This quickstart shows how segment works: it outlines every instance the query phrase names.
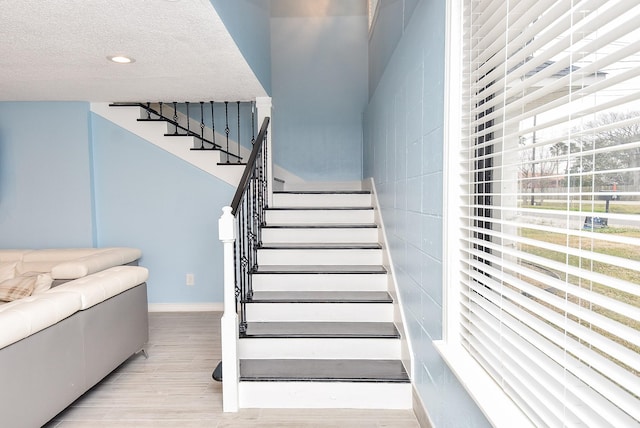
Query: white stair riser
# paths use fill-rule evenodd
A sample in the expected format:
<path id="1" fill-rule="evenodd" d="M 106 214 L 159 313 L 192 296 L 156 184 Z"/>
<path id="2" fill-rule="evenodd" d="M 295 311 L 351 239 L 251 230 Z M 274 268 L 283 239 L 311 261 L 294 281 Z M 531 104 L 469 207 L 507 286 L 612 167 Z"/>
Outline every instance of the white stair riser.
<path id="1" fill-rule="evenodd" d="M 253 291 L 387 291 L 388 287 L 388 278 L 386 274 L 255 274 L 252 278 Z"/>
<path id="2" fill-rule="evenodd" d="M 247 322 L 276 321 L 339 322 L 393 322 L 393 303 L 247 303 L 246 308 Z"/>
<path id="3" fill-rule="evenodd" d="M 290 194 L 281 194 L 275 193 L 273 196 L 273 206 L 276 207 L 371 207 L 371 194 L 298 194 L 294 193 Z"/>
<path id="4" fill-rule="evenodd" d="M 259 266 L 270 265 L 373 265 L 381 265 L 383 254 L 381 249 L 358 249 L 338 250 L 312 249 L 258 249 L 257 261 Z"/>
<path id="5" fill-rule="evenodd" d="M 241 381 L 239 385 L 239 407 L 244 408 L 347 408 L 370 409 L 412 409 L 412 391 L 410 383 L 345 382 L 247 382 Z"/>
<path id="6" fill-rule="evenodd" d="M 377 228 L 264 228 L 262 231 L 262 239 L 263 243 L 377 243 L 379 239 Z"/>
<path id="7" fill-rule="evenodd" d="M 285 191 L 359 191 L 363 190 L 362 185 L 362 181 L 357 180 L 355 181 L 349 181 L 337 182 L 333 181 L 329 182 L 317 182 L 313 181 L 309 182 L 287 181 L 284 186 Z"/>
<path id="8" fill-rule="evenodd" d="M 266 210 L 266 223 L 275 225 L 288 224 L 374 224 L 374 210 Z"/>
<path id="9" fill-rule="evenodd" d="M 401 344 L 399 339 L 365 338 L 352 339 L 330 338 L 245 338 L 239 340 L 239 359 L 401 359 Z"/>

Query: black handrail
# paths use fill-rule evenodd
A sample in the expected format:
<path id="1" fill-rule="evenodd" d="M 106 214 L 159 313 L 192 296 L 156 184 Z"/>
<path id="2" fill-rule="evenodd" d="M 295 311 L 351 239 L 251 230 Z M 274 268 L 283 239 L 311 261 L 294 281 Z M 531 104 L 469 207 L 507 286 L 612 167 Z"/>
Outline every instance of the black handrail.
<path id="1" fill-rule="evenodd" d="M 254 169 L 256 168 L 256 159 L 262 147 L 263 142 L 266 138 L 267 129 L 270 119 L 269 117 L 265 117 L 257 137 L 253 146 L 253 148 L 247 163 L 231 204 L 232 210 L 232 215 L 236 215 L 242 197 L 246 191 L 249 184 L 249 177 Z"/>

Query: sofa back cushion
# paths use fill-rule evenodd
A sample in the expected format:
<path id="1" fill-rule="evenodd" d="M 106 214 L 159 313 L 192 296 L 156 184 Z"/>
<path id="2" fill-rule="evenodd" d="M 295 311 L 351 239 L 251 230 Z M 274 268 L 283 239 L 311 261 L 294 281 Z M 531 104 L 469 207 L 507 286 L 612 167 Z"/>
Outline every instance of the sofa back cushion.
<path id="1" fill-rule="evenodd" d="M 17 262 L 13 261 L 15 262 L 0 262 L 0 282 L 2 282 L 6 280 L 11 279 L 15 277 L 16 271 Z"/>

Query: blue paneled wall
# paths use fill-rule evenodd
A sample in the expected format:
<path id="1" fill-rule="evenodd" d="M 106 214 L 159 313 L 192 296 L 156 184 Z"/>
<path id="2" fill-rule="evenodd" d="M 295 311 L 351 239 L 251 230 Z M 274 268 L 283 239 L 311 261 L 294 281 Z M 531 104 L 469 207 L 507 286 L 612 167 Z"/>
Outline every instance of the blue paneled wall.
<path id="1" fill-rule="evenodd" d="M 375 28 L 370 47 L 374 58 L 385 57 L 387 46 L 376 42 L 375 33 L 401 34 L 397 46 L 389 58 L 373 93 L 365 114 L 364 161 L 364 176 L 374 178 L 379 197 L 393 262 L 396 270 L 398 285 L 414 355 L 414 379 L 417 391 L 436 427 L 484 427 L 490 425 L 442 360 L 433 345 L 434 340 L 442 339 L 443 291 L 442 255 L 443 199 L 443 144 L 445 0 L 421 0 L 416 6 L 413 0 L 404 0 L 403 4 L 381 8 L 377 24 L 388 28 Z M 409 21 L 401 17 L 399 10 L 415 9 Z"/>

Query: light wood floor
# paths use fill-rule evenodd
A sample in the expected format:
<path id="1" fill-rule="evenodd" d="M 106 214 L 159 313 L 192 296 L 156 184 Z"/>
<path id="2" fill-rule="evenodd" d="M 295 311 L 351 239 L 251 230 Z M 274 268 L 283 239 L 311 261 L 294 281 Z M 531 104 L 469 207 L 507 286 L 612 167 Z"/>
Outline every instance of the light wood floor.
<path id="1" fill-rule="evenodd" d="M 148 360 L 141 355 L 133 356 L 104 380 L 47 424 L 45 428 L 98 427 L 285 427 L 420 427 L 412 411 L 331 409 L 324 410 L 310 409 L 244 409 L 237 413 L 222 413 L 221 384 L 211 380 L 211 372 L 220 359 L 220 313 L 149 313 L 150 331 L 150 340 L 147 350 L 149 354 Z"/>

